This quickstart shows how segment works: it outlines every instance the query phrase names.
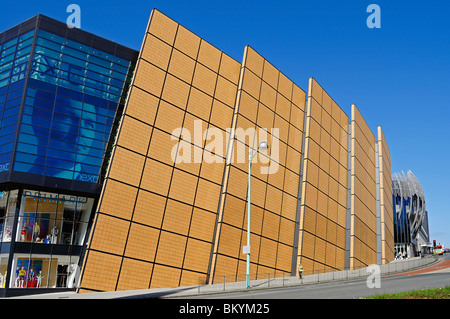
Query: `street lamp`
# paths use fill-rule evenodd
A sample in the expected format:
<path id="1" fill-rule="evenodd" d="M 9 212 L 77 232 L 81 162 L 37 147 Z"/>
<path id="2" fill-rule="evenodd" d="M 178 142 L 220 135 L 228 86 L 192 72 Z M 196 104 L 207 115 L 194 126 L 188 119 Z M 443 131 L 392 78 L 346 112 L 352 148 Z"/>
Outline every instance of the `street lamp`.
<path id="1" fill-rule="evenodd" d="M 248 181 L 248 211 L 247 215 L 248 219 L 247 228 L 247 246 L 243 247 L 243 253 L 247 255 L 247 262 L 246 279 L 247 289 L 251 288 L 250 287 L 250 226 L 251 220 L 250 216 L 251 198 L 251 166 L 253 157 L 256 155 L 259 149 L 263 150 L 267 150 L 269 146 L 265 140 L 259 143 L 257 148 L 253 154 L 249 147 L 249 158 Z"/>

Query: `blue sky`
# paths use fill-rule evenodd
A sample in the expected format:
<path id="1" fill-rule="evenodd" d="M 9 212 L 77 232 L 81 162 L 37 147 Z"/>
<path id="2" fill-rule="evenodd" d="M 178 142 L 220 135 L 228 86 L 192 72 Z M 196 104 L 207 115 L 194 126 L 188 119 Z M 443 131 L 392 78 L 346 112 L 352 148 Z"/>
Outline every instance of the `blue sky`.
<path id="1" fill-rule="evenodd" d="M 450 134 L 448 129 L 450 117 L 450 26 L 448 22 L 450 2 L 443 0 L 411 1 L 400 0 L 292 1 L 219 1 L 215 0 L 203 1 L 136 0 L 120 1 L 91 0 L 49 1 L 22 0 L 8 2 L 8 8 L 0 12 L 0 31 L 5 30 L 39 13 L 65 22 L 69 14 L 66 9 L 72 2 L 81 6 L 81 28 L 134 49 L 139 50 L 151 10 L 155 7 L 240 62 L 242 58 L 244 46 L 250 45 L 297 84 L 306 91 L 309 77 L 314 77 L 348 115 L 352 103 L 356 104 L 374 133 L 378 125 L 382 125 L 391 153 L 392 172 L 411 171 L 417 176 L 425 192 L 431 237 L 450 247 L 450 216 L 447 202 L 450 198 L 449 181 Z M 379 4 L 381 11 L 381 29 L 369 29 L 366 24 L 368 4 Z"/>

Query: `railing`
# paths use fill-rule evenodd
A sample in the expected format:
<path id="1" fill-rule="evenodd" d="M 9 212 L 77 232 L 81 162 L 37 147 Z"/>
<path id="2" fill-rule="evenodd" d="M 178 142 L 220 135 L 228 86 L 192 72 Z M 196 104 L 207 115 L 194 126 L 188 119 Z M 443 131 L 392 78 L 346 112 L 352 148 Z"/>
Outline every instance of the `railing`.
<path id="1" fill-rule="evenodd" d="M 236 289 L 245 289 L 247 286 L 246 280 L 247 276 L 245 275 L 239 275 L 217 276 L 214 279 L 212 284 L 206 284 L 207 277 L 199 277 L 198 286 L 198 292 L 201 292 L 201 287 L 205 288 L 209 291 L 225 291 L 229 288 Z M 251 274 L 250 277 L 251 288 L 264 287 L 279 286 L 283 286 L 285 281 L 287 281 L 290 276 L 290 273 L 278 272 L 276 274 L 272 273 L 255 274 Z"/>
<path id="2" fill-rule="evenodd" d="M 279 272 L 275 273 L 255 274 L 250 274 L 250 288 L 255 289 L 261 288 L 291 286 L 302 284 L 308 284 L 341 280 L 355 279 L 363 277 L 368 277 L 371 273 L 367 267 L 363 267 L 355 270 L 327 271 L 323 270 L 309 271 L 303 271 L 301 280 L 298 276 L 291 276 L 290 273 Z M 238 275 L 216 276 L 211 285 L 207 281 L 207 277 L 199 277 L 198 282 L 198 293 L 203 292 L 218 292 L 230 290 L 244 290 L 247 288 L 246 279 L 246 274 Z M 380 276 L 402 272 L 422 267 L 428 264 L 435 262 L 438 258 L 438 256 L 428 255 L 422 258 L 418 257 L 405 260 L 397 260 L 385 265 L 379 265 Z"/>

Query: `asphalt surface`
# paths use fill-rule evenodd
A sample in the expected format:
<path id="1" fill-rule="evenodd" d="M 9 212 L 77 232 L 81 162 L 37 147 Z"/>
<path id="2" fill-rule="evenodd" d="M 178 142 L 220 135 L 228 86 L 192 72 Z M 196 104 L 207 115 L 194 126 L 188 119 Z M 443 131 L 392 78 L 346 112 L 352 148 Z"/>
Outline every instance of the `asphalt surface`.
<path id="1" fill-rule="evenodd" d="M 373 283 L 368 285 L 368 278 L 361 279 L 323 283 L 309 285 L 284 288 L 277 288 L 234 292 L 205 296 L 191 296 L 190 298 L 196 299 L 200 298 L 205 299 L 211 298 L 216 299 L 356 299 L 369 297 L 378 295 L 434 288 L 441 288 L 446 286 L 450 286 L 450 253 L 443 256 L 441 261 L 434 265 L 417 270 L 392 275 L 380 276 L 379 287 L 369 288 Z"/>
<path id="2" fill-rule="evenodd" d="M 241 288 L 233 290 L 204 292 L 199 294 L 197 286 L 162 289 L 89 293 L 78 294 L 74 292 L 57 293 L 16 297 L 12 297 L 7 299 L 153 299 L 157 298 L 166 300 L 183 299 L 218 299 L 289 299 L 357 299 L 381 294 L 450 286 L 450 253 L 441 257 L 439 262 L 425 268 L 398 274 L 381 276 L 379 288 L 369 288 L 367 278 L 301 285 L 246 290 Z"/>

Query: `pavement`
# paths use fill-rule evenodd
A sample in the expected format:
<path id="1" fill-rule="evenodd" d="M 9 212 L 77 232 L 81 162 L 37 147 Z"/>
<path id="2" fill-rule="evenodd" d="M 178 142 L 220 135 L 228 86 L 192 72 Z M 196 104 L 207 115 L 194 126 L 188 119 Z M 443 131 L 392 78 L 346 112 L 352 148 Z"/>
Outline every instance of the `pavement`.
<path id="1" fill-rule="evenodd" d="M 428 267 L 411 271 L 399 273 L 400 274 L 395 274 L 384 276 L 387 277 L 396 276 L 413 275 L 427 273 L 431 273 L 429 274 L 436 273 L 450 273 L 450 260 L 443 260 L 439 262 L 438 263 Z"/>
<path id="2" fill-rule="evenodd" d="M 191 286 L 172 288 L 159 288 L 135 290 L 130 290 L 106 292 L 93 292 L 87 293 L 65 292 L 42 294 L 29 295 L 25 296 L 11 297 L 6 299 L 140 299 L 157 298 L 161 299 L 172 298 L 189 298 L 189 296 L 195 296 L 217 294 L 227 292 L 246 291 L 246 282 L 235 282 L 233 283 L 227 283 L 225 289 L 223 283 L 221 284 L 198 286 Z M 302 284 L 298 277 L 284 277 L 282 278 L 274 278 L 269 281 L 266 279 L 252 281 L 250 282 L 252 289 L 269 289 L 272 287 L 282 287 L 297 286 Z M 386 275 L 389 276 L 395 276 L 409 274 L 418 274 L 428 272 L 450 272 L 450 260 L 440 260 L 424 268 L 398 274 Z M 349 278 L 348 280 L 353 280 L 359 278 Z"/>

